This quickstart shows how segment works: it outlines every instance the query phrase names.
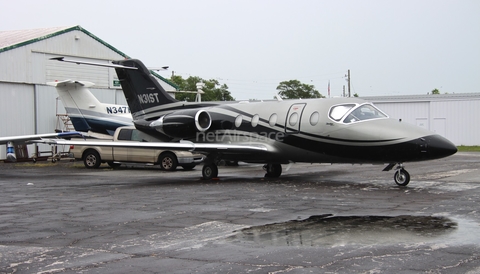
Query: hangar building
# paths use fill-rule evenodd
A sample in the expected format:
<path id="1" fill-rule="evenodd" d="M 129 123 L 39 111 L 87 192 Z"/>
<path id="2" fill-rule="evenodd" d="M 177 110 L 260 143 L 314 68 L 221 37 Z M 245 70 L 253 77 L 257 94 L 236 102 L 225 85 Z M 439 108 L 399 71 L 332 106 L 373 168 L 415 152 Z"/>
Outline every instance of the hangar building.
<path id="1" fill-rule="evenodd" d="M 90 62 L 103 63 L 130 57 L 80 26 L 11 31 L 0 31 L 0 136 L 10 136 L 49 133 L 63 129 L 58 114 L 65 114 L 65 110 L 54 87 L 46 86 L 46 82 L 61 81 L 66 79 L 89 81 L 96 84 L 91 90 L 101 102 L 126 105 L 126 101 L 116 75 L 115 70 L 111 68 L 88 66 L 78 66 L 71 64 L 48 60 L 53 57 L 63 56 L 68 58 Z M 175 85 L 157 74 L 153 73 L 165 90 L 173 92 L 178 89 Z M 42 151 L 50 151 L 50 146 L 39 145 L 39 149 L 33 145 L 28 145 L 29 158 L 38 149 Z M 4 160 L 6 156 L 6 146 L 0 146 L 0 160 Z"/>
<path id="2" fill-rule="evenodd" d="M 373 103 L 393 118 L 400 119 L 404 122 L 414 124 L 441 135 L 452 141 L 455 145 L 480 146 L 480 128 L 479 124 L 480 116 L 480 93 L 466 93 L 464 94 L 424 95 L 363 97 L 361 98 Z"/>

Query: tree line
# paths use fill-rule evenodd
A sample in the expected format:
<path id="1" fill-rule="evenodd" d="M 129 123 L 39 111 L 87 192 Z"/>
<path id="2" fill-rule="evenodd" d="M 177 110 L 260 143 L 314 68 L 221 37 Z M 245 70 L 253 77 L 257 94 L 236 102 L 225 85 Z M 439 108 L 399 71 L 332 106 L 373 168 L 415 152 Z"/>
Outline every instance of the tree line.
<path id="1" fill-rule="evenodd" d="M 232 96 L 226 84 L 221 84 L 217 79 L 211 79 L 207 80 L 197 76 L 191 76 L 185 79 L 181 76 L 175 75 L 169 79 L 179 88 L 180 91 L 197 91 L 197 83 L 203 83 L 202 91 L 205 93 L 201 95 L 202 101 L 232 101 L 236 100 Z M 297 80 L 281 81 L 276 89 L 279 95 L 283 99 L 296 99 L 300 98 L 304 99 L 309 98 L 325 98 L 319 91 L 315 89 L 314 85 L 304 84 Z M 195 101 L 196 94 L 192 93 L 180 93 L 182 92 L 176 94 L 176 99 L 183 101 Z"/>

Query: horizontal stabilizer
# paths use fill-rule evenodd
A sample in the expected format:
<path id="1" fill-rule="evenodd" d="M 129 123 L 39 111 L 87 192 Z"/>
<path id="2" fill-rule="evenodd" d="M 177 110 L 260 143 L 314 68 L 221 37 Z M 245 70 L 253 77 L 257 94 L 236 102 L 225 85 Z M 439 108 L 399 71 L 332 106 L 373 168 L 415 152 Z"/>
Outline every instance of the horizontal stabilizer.
<path id="1" fill-rule="evenodd" d="M 50 60 L 62 61 L 63 62 L 74 63 L 79 65 L 81 64 L 97 66 L 115 68 L 119 68 L 136 70 L 138 69 L 137 67 L 125 66 L 116 64 L 108 63 L 109 64 L 102 63 L 98 63 L 82 61 L 77 60 L 65 59 L 65 57 L 53 57 L 55 58 L 50 58 Z"/>
<path id="2" fill-rule="evenodd" d="M 92 82 L 86 81 L 77 81 L 69 80 L 65 80 L 63 81 L 49 82 L 45 83 L 50 86 L 57 87 L 74 87 L 76 83 L 80 85 L 87 88 L 96 85 Z"/>

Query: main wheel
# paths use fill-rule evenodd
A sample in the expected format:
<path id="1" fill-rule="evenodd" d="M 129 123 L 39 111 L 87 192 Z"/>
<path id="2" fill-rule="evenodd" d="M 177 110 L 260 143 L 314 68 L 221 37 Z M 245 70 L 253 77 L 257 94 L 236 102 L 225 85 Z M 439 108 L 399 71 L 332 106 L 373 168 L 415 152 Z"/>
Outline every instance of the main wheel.
<path id="1" fill-rule="evenodd" d="M 101 164 L 101 160 L 100 156 L 98 152 L 94 150 L 89 150 L 85 152 L 83 156 L 83 161 L 86 168 L 98 168 Z"/>
<path id="2" fill-rule="evenodd" d="M 172 153 L 168 152 L 160 155 L 159 158 L 160 167 L 162 170 L 171 171 L 172 171 L 176 170 L 178 163 L 178 161 L 176 155 Z"/>
<path id="3" fill-rule="evenodd" d="M 400 168 L 395 172 L 394 179 L 395 183 L 400 186 L 405 186 L 409 184 L 410 180 L 410 176 L 408 172 L 402 168 Z"/>
<path id="4" fill-rule="evenodd" d="M 213 163 L 205 163 L 203 166 L 202 171 L 202 175 L 203 179 L 208 180 L 218 177 L 218 167 Z"/>
<path id="5" fill-rule="evenodd" d="M 266 164 L 264 168 L 266 171 L 265 177 L 273 178 L 277 178 L 281 175 L 282 171 L 282 167 L 281 164 Z"/>

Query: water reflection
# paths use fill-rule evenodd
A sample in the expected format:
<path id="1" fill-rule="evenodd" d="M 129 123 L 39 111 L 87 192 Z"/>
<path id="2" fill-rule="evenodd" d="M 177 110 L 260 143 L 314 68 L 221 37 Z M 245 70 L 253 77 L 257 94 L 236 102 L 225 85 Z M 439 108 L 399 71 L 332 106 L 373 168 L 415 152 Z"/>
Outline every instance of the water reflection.
<path id="1" fill-rule="evenodd" d="M 434 240 L 439 237 L 454 231 L 457 227 L 457 223 L 445 217 L 417 216 L 410 216 L 406 215 L 398 216 L 343 216 L 322 215 L 318 216 L 313 216 L 304 220 L 296 220 L 285 222 L 247 228 L 237 232 L 236 236 L 231 236 L 231 240 L 252 241 L 263 245 L 286 246 L 337 246 L 355 244 L 359 245 L 382 244 L 409 243 L 420 243 Z"/>

